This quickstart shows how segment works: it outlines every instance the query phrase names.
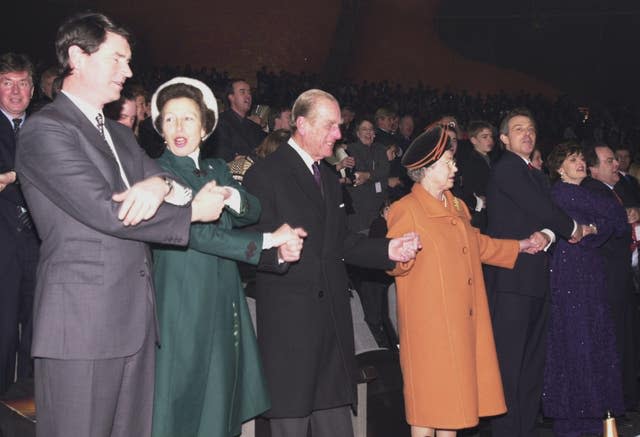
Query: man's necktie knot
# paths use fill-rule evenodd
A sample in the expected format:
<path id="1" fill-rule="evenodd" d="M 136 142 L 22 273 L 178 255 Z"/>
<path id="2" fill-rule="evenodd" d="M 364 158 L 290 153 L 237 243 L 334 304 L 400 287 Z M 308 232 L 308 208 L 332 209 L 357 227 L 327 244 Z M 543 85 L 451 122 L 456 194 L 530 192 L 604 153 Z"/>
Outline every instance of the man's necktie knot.
<path id="1" fill-rule="evenodd" d="M 22 119 L 20 118 L 14 118 L 13 120 L 12 118 L 14 134 L 17 135 L 20 129 L 22 123 Z"/>

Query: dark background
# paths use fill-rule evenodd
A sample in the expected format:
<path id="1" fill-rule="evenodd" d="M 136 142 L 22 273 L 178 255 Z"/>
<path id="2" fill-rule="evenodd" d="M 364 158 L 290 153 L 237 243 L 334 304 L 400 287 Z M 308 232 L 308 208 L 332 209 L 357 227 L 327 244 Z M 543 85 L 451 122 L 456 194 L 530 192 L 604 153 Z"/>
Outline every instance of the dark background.
<path id="1" fill-rule="evenodd" d="M 318 72 L 337 80 L 384 80 L 412 84 L 420 80 L 425 84 L 454 91 L 487 92 L 526 90 L 552 96 L 567 93 L 580 104 L 636 102 L 640 92 L 635 82 L 640 69 L 636 48 L 640 35 L 640 4 L 632 0 L 524 0 L 426 0 L 276 0 L 264 1 L 176 0 L 100 1 L 55 0 L 43 1 L 4 2 L 1 8 L 0 51 L 27 52 L 44 68 L 54 62 L 53 42 L 56 28 L 64 17 L 75 11 L 90 9 L 104 12 L 131 29 L 137 40 L 134 50 L 134 71 L 164 64 L 214 67 L 255 81 L 255 71 L 264 65 L 271 70 Z"/>

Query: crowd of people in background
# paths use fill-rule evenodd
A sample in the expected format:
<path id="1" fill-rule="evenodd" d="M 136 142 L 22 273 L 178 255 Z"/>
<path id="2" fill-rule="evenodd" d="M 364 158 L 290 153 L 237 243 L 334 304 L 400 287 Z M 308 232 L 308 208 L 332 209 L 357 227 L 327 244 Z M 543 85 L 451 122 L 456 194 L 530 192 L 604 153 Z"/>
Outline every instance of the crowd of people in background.
<path id="1" fill-rule="evenodd" d="M 47 68 L 38 75 L 26 55 L 0 54 L 0 269 L 3 279 L 0 321 L 0 395 L 18 379 L 33 377 L 35 359 L 38 435 L 153 436 L 238 436 L 243 422 L 261 414 L 268 419 L 273 437 L 352 435 L 350 409 L 355 402 L 354 355 L 349 288 L 359 293 L 367 325 L 378 345 L 399 354 L 403 373 L 406 415 L 413 437 L 455 436 L 456 430 L 476 426 L 480 417 L 491 416 L 493 437 L 534 436 L 540 410 L 554 421 L 554 434 L 569 437 L 597 434 L 606 411 L 624 420 L 625 412 L 638 410 L 638 233 L 640 229 L 640 112 L 634 107 L 580 107 L 565 96 L 554 99 L 525 93 L 483 95 L 387 82 L 325 83 L 318 74 L 258 71 L 253 82 L 211 68 L 157 67 L 131 73 L 129 33 L 98 13 L 73 17 L 59 29 L 56 47 L 61 69 Z M 389 320 L 388 289 L 396 280 L 399 330 Z M 257 342 L 244 294 L 257 299 Z M 62 419 L 66 410 L 81 403 L 82 413 Z"/>

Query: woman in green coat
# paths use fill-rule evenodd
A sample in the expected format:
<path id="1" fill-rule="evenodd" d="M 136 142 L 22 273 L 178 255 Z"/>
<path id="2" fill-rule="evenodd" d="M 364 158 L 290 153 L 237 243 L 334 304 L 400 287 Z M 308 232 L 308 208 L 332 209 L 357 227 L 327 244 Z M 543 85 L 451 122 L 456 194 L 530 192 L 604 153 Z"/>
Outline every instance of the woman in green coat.
<path id="1" fill-rule="evenodd" d="M 303 232 L 284 225 L 271 235 L 236 229 L 257 222 L 261 211 L 259 201 L 234 181 L 224 161 L 199 158 L 200 143 L 216 128 L 217 105 L 211 90 L 202 82 L 187 78 L 175 78 L 161 86 L 152 97 L 153 124 L 164 138 L 168 147 L 158 161 L 164 170 L 178 177 L 195 192 L 213 180 L 227 205 L 216 223 L 199 223 L 191 225 L 189 245 L 185 248 L 166 246 L 154 248 L 154 271 L 161 345 L 157 354 L 153 437 L 230 437 L 240 434 L 242 423 L 269 409 L 269 400 L 263 376 L 253 328 L 235 261 L 257 264 L 262 250 L 282 245 L 277 252 L 282 261 L 295 261 L 301 249 Z"/>

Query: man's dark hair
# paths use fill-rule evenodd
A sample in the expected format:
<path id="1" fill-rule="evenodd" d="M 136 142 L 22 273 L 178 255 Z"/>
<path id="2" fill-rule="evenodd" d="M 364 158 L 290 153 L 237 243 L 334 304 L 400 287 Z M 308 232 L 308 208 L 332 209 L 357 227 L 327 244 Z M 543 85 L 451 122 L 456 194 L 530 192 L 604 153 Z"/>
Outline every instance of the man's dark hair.
<path id="1" fill-rule="evenodd" d="M 0 55 L 0 74 L 3 74 L 11 72 L 20 72 L 24 71 L 28 72 L 30 78 L 33 84 L 34 67 L 30 59 L 26 55 L 10 52 Z"/>
<path id="2" fill-rule="evenodd" d="M 231 78 L 233 79 L 229 79 L 225 86 L 223 93 L 224 99 L 224 101 L 226 105 L 226 109 L 231 109 L 231 103 L 229 97 L 229 95 L 234 94 L 234 86 L 236 83 L 243 82 L 248 83 L 247 81 L 241 78 Z"/>
<path id="3" fill-rule="evenodd" d="M 483 129 L 488 129 L 492 132 L 494 131 L 494 127 L 489 122 L 482 120 L 475 120 L 468 123 L 467 133 L 469 138 L 477 136 Z"/>
<path id="4" fill-rule="evenodd" d="M 519 116 L 523 116 L 527 117 L 531 120 L 535 128 L 536 123 L 532 113 L 526 108 L 515 108 L 508 112 L 503 119 L 500 125 L 499 132 L 500 135 L 508 135 L 509 131 L 509 127 L 508 125 L 509 121 L 515 117 Z"/>
<path id="5" fill-rule="evenodd" d="M 268 123 L 269 130 L 270 132 L 274 131 L 275 127 L 275 120 L 281 117 L 282 113 L 291 110 L 289 107 L 278 107 L 274 108 L 271 108 L 270 112 L 269 110 Z M 291 120 L 289 120 L 288 124 L 290 125 L 291 124 Z"/>
<path id="6" fill-rule="evenodd" d="M 596 149 L 599 147 L 605 147 L 609 148 L 608 144 L 600 143 L 596 143 L 584 148 L 584 152 L 583 152 L 586 163 L 588 168 L 597 167 L 600 163 L 597 153 Z"/>
<path id="7" fill-rule="evenodd" d="M 205 103 L 202 92 L 194 86 L 183 83 L 177 83 L 165 87 L 159 92 L 156 100 L 156 104 L 159 114 L 153 122 L 158 131 L 162 132 L 162 111 L 165 104 L 170 100 L 177 98 L 187 98 L 193 100 L 199 108 L 201 116 L 201 122 L 206 133 L 211 132 L 215 124 L 216 119 L 214 111 L 208 108 Z"/>
<path id="8" fill-rule="evenodd" d="M 134 100 L 139 96 L 143 96 L 145 100 L 145 104 L 150 102 L 150 93 L 146 90 L 142 84 L 136 83 L 130 85 L 131 94 L 133 95 Z"/>
<path id="9" fill-rule="evenodd" d="M 71 74 L 72 68 L 69 64 L 69 60 L 68 51 L 71 46 L 77 46 L 87 54 L 91 54 L 97 51 L 101 45 L 106 39 L 108 32 L 119 35 L 127 40 L 131 46 L 131 35 L 126 29 L 116 24 L 108 17 L 103 14 L 90 12 L 84 12 L 71 17 L 60 26 L 57 33 L 55 42 L 56 54 L 61 72 L 59 77 L 64 78 Z"/>

